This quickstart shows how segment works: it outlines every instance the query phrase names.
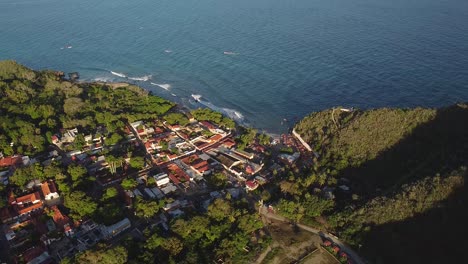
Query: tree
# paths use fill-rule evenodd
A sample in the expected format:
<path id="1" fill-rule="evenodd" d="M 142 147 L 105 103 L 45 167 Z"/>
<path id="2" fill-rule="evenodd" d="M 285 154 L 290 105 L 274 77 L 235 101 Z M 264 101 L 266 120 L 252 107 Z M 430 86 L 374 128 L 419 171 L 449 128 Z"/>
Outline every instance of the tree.
<path id="1" fill-rule="evenodd" d="M 216 199 L 212 204 L 208 206 L 208 216 L 212 218 L 217 221 L 221 221 L 227 218 L 229 218 L 230 222 L 234 221 L 233 209 L 229 203 L 229 202 L 222 199 Z"/>
<path id="2" fill-rule="evenodd" d="M 123 140 L 123 137 L 118 133 L 112 133 L 109 138 L 108 136 L 105 140 L 106 145 L 114 145 L 118 143 Z"/>
<path id="3" fill-rule="evenodd" d="M 155 201 L 146 201 L 139 197 L 137 197 L 134 207 L 135 209 L 135 213 L 138 217 L 147 218 L 148 218 L 152 217 L 157 214 L 159 210 L 162 206 L 162 201 L 159 203 Z"/>
<path id="4" fill-rule="evenodd" d="M 178 238 L 174 237 L 170 237 L 161 245 L 164 250 L 168 251 L 171 256 L 176 256 L 181 252 L 183 248 L 183 244 Z"/>
<path id="5" fill-rule="evenodd" d="M 9 178 L 10 182 L 20 187 L 24 187 L 29 181 L 37 179 L 42 181 L 46 179 L 45 175 L 44 174 L 42 165 L 39 163 L 35 163 L 27 167 L 23 167 L 16 169 L 12 176 Z"/>
<path id="6" fill-rule="evenodd" d="M 145 247 L 148 249 L 153 250 L 159 247 L 163 244 L 165 243 L 165 239 L 161 237 L 156 233 L 152 235 L 147 239 Z"/>
<path id="7" fill-rule="evenodd" d="M 72 164 L 68 166 L 67 171 L 70 176 L 73 183 L 76 183 L 82 180 L 83 180 L 83 178 L 87 173 L 87 169 L 82 166 L 74 164 Z"/>
<path id="8" fill-rule="evenodd" d="M 107 155 L 106 158 L 105 157 L 107 163 L 109 164 L 110 170 L 111 173 L 114 174 L 116 173 L 118 167 L 119 167 L 122 165 L 123 161 L 121 157 L 116 157 L 112 155 Z"/>
<path id="9" fill-rule="evenodd" d="M 89 197 L 83 192 L 75 191 L 65 195 L 64 200 L 64 205 L 71 210 L 71 214 L 74 219 L 79 220 L 86 216 L 90 216 L 95 212 L 97 208 L 97 204 Z"/>
<path id="10" fill-rule="evenodd" d="M 163 117 L 170 125 L 172 125 L 178 124 L 184 126 L 188 124 L 189 122 L 188 118 L 183 114 L 181 113 L 170 113 Z"/>
<path id="11" fill-rule="evenodd" d="M 62 170 L 59 166 L 57 162 L 53 162 L 47 166 L 46 165 L 43 169 L 43 173 L 45 177 L 46 178 L 50 178 L 57 179 L 63 176 Z"/>
<path id="12" fill-rule="evenodd" d="M 259 143 L 263 145 L 269 145 L 271 141 L 271 137 L 268 135 L 263 133 L 258 135 Z"/>
<path id="13" fill-rule="evenodd" d="M 121 186 L 126 190 L 131 190 L 137 187 L 135 186 L 138 186 L 138 184 L 136 180 L 132 178 L 127 178 L 122 181 Z"/>
<path id="14" fill-rule="evenodd" d="M 221 172 L 217 173 L 215 173 L 210 176 L 208 180 L 209 180 L 210 183 L 219 188 L 221 187 L 225 187 L 227 183 L 228 179 L 227 175 Z"/>
<path id="15" fill-rule="evenodd" d="M 116 188 L 114 187 L 110 187 L 109 189 L 108 187 L 102 197 L 103 200 L 108 200 L 113 198 L 117 196 L 118 194 L 118 192 Z"/>
<path id="16" fill-rule="evenodd" d="M 263 222 L 258 218 L 260 217 L 256 214 L 246 214 L 241 216 L 238 220 L 238 228 L 244 232 L 244 233 L 249 234 L 263 227 Z"/>
<path id="17" fill-rule="evenodd" d="M 138 156 L 134 157 L 133 156 L 130 160 L 130 166 L 135 169 L 140 170 L 144 167 L 145 163 L 145 161 L 144 157 Z"/>
<path id="18" fill-rule="evenodd" d="M 104 245 L 100 244 L 95 249 L 91 249 L 77 255 L 76 260 L 77 263 L 103 264 L 123 264 L 127 262 L 128 253 L 126 249 L 121 246 L 117 246 L 112 248 L 108 248 Z"/>
<path id="19" fill-rule="evenodd" d="M 333 200 L 322 199 L 315 195 L 306 194 L 305 196 L 305 200 L 303 204 L 305 211 L 304 210 L 305 215 L 309 216 L 310 217 L 316 217 L 321 216 L 323 212 L 327 211 L 333 208 L 334 204 Z"/>
<path id="20" fill-rule="evenodd" d="M 277 205 L 278 212 L 285 217 L 297 222 L 298 222 L 303 218 L 304 214 L 304 208 L 300 203 L 293 201 L 289 201 L 284 199 L 280 199 L 279 203 Z"/>

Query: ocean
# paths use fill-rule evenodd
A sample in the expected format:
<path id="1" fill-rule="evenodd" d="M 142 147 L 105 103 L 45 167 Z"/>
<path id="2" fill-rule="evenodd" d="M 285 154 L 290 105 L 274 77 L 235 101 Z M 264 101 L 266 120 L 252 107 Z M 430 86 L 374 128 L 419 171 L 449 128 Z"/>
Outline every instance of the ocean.
<path id="1" fill-rule="evenodd" d="M 362 108 L 386 107 L 441 106 L 468 100 L 468 1 L 464 0 L 228 0 L 17 0 L 0 0 L 0 59 L 12 59 L 35 69 L 49 68 L 68 72 L 79 71 L 82 80 L 121 81 L 132 82 L 150 90 L 155 94 L 193 108 L 204 106 L 223 112 L 241 123 L 273 133 L 283 132 L 308 113 L 335 106 Z M 201 95 L 200 103 L 193 100 L 192 95 Z"/>

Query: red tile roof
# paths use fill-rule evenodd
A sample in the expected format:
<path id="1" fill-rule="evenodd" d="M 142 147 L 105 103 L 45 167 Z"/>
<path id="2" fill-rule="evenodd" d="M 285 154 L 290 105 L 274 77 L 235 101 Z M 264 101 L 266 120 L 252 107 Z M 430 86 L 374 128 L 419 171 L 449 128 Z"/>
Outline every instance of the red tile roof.
<path id="1" fill-rule="evenodd" d="M 255 181 L 250 180 L 246 181 L 246 184 L 247 188 L 251 189 L 252 190 L 256 189 L 258 187 L 258 183 Z"/>
<path id="2" fill-rule="evenodd" d="M 223 136 L 219 134 L 216 134 L 209 138 L 210 141 L 213 142 L 219 141 Z"/>
<path id="3" fill-rule="evenodd" d="M 22 157 L 20 156 L 12 156 L 8 157 L 5 157 L 1 159 L 0 160 L 0 167 L 6 167 L 20 165 L 22 161 Z"/>
<path id="4" fill-rule="evenodd" d="M 71 222 L 69 217 L 65 215 L 63 215 L 57 206 L 52 206 L 51 209 L 54 212 L 53 217 L 54 222 L 61 228 L 62 228 L 68 224 L 72 223 Z"/>
<path id="5" fill-rule="evenodd" d="M 190 177 L 178 166 L 176 164 L 172 163 L 167 166 L 168 171 L 169 170 L 168 174 L 170 179 L 175 183 L 178 184 L 181 182 L 183 182 L 190 181 Z"/>
<path id="6" fill-rule="evenodd" d="M 50 190 L 48 182 L 46 182 L 48 181 L 44 182 L 41 184 L 41 188 L 43 196 L 45 197 L 51 193 L 51 190 Z"/>
<path id="7" fill-rule="evenodd" d="M 35 192 L 33 193 L 16 198 L 16 202 L 17 204 L 22 203 L 27 203 L 31 202 L 31 203 L 36 201 L 41 200 L 41 198 L 39 192 Z"/>
<path id="8" fill-rule="evenodd" d="M 201 121 L 200 123 L 204 126 L 208 128 L 209 129 L 215 129 L 216 127 L 214 125 L 207 121 Z"/>
<path id="9" fill-rule="evenodd" d="M 20 215 L 24 214 L 29 213 L 34 210 L 41 208 L 42 208 L 43 204 L 41 200 L 40 202 L 34 204 L 28 207 L 24 207 L 17 205 L 17 213 Z"/>
<path id="10" fill-rule="evenodd" d="M 229 138 L 230 139 L 226 139 L 223 143 L 226 147 L 230 148 L 236 145 L 236 144 L 233 140 Z"/>

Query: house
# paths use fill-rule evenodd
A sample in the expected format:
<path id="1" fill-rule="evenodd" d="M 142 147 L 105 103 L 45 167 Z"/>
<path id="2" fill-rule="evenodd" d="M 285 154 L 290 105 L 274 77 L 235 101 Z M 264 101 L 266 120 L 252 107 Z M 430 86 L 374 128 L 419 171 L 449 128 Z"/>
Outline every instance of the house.
<path id="1" fill-rule="evenodd" d="M 188 182 L 192 179 L 187 175 L 187 173 L 180 168 L 177 164 L 173 163 L 172 163 L 167 166 L 167 168 L 169 177 L 171 180 L 173 182 L 178 185 L 178 184 L 186 182 Z"/>
<path id="2" fill-rule="evenodd" d="M 30 264 L 40 264 L 53 263 L 53 259 L 50 256 L 47 250 L 43 247 L 34 247 L 25 251 L 22 255 L 22 257 L 25 263 Z"/>
<path id="3" fill-rule="evenodd" d="M 335 246 L 332 247 L 332 250 L 336 253 L 338 253 L 340 251 L 340 247 L 339 247 L 335 245 Z"/>
<path id="4" fill-rule="evenodd" d="M 39 192 L 36 192 L 16 198 L 15 203 L 15 208 L 19 216 L 30 213 L 37 210 L 42 209 L 43 205 Z"/>
<path id="5" fill-rule="evenodd" d="M 257 181 L 255 180 L 249 180 L 244 184 L 246 184 L 246 188 L 248 191 L 252 191 L 258 188 L 259 185 Z"/>
<path id="6" fill-rule="evenodd" d="M 74 234 L 72 227 L 73 227 L 73 223 L 69 217 L 65 215 L 62 214 L 62 213 L 57 206 L 53 206 L 49 209 L 51 209 L 53 213 L 53 220 L 59 230 L 63 231 L 67 236 L 70 236 Z"/>
<path id="7" fill-rule="evenodd" d="M 185 165 L 189 167 L 200 175 L 202 175 L 206 172 L 210 173 L 209 172 L 211 167 L 207 161 L 201 158 L 196 154 L 193 154 L 193 155 L 183 158 L 182 161 Z"/>
<path id="8" fill-rule="evenodd" d="M 163 186 L 169 183 L 170 181 L 168 174 L 164 173 L 160 173 L 154 176 L 153 177 L 155 181 L 157 186 Z"/>
<path id="9" fill-rule="evenodd" d="M 166 195 L 177 190 L 176 186 L 171 183 L 170 183 L 165 186 L 166 187 L 161 188 L 161 191 Z"/>
<path id="10" fill-rule="evenodd" d="M 0 167 L 1 167 L 20 166 L 22 163 L 22 156 L 18 156 L 16 155 L 14 156 L 4 157 L 1 159 L 0 160 Z"/>
<path id="11" fill-rule="evenodd" d="M 131 227 L 131 223 L 129 219 L 128 218 L 124 218 L 124 219 L 110 226 L 105 226 L 102 228 L 101 229 L 104 239 L 110 239 L 116 236 L 125 230 Z"/>
<path id="12" fill-rule="evenodd" d="M 254 158 L 254 154 L 252 153 L 250 153 L 246 151 L 238 149 L 233 149 L 235 150 L 231 150 L 236 154 L 239 155 L 250 160 Z"/>
<path id="13" fill-rule="evenodd" d="M 213 131 L 217 129 L 216 126 L 215 126 L 211 123 L 207 121 L 201 121 L 200 124 L 206 128 L 211 131 L 213 130 Z"/>
<path id="14" fill-rule="evenodd" d="M 333 243 L 329 240 L 325 240 L 323 244 L 325 246 L 331 246 L 332 244 Z"/>
<path id="15" fill-rule="evenodd" d="M 46 181 L 41 184 L 41 189 L 43 196 L 46 201 L 59 198 L 59 194 L 58 193 L 54 182 L 52 181 Z"/>
<path id="16" fill-rule="evenodd" d="M 223 136 L 219 134 L 217 134 L 212 136 L 208 139 L 211 143 L 219 142 L 218 141 L 223 138 Z"/>
<path id="17" fill-rule="evenodd" d="M 235 141 L 230 138 L 226 138 L 228 139 L 224 140 L 222 144 L 227 148 L 231 148 L 235 146 L 236 145 Z"/>

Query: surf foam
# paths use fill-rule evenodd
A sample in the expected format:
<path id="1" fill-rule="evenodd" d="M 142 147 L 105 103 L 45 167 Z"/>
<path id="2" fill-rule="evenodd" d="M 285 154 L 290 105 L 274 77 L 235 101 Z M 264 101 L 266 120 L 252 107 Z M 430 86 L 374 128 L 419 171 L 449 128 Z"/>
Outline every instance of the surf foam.
<path id="1" fill-rule="evenodd" d="M 144 75 L 146 76 L 138 77 L 128 77 L 128 79 L 138 81 L 147 81 L 151 79 L 152 75 Z"/>
<path id="2" fill-rule="evenodd" d="M 159 84 L 152 82 L 149 83 L 156 86 L 160 86 L 158 87 L 162 88 L 166 90 L 168 90 L 172 87 L 171 86 L 170 84 Z"/>
<path id="3" fill-rule="evenodd" d="M 125 74 L 117 72 L 111 71 L 110 72 L 110 73 L 116 76 L 123 78 L 127 78 L 127 76 Z"/>
<path id="4" fill-rule="evenodd" d="M 244 118 L 243 114 L 233 109 L 229 108 L 225 108 L 219 107 L 215 105 L 208 101 L 202 100 L 202 96 L 200 95 L 196 95 L 192 94 L 192 97 L 197 100 L 200 104 L 204 105 L 209 108 L 215 111 L 220 112 L 224 114 L 230 118 L 238 122 L 243 122 Z"/>

